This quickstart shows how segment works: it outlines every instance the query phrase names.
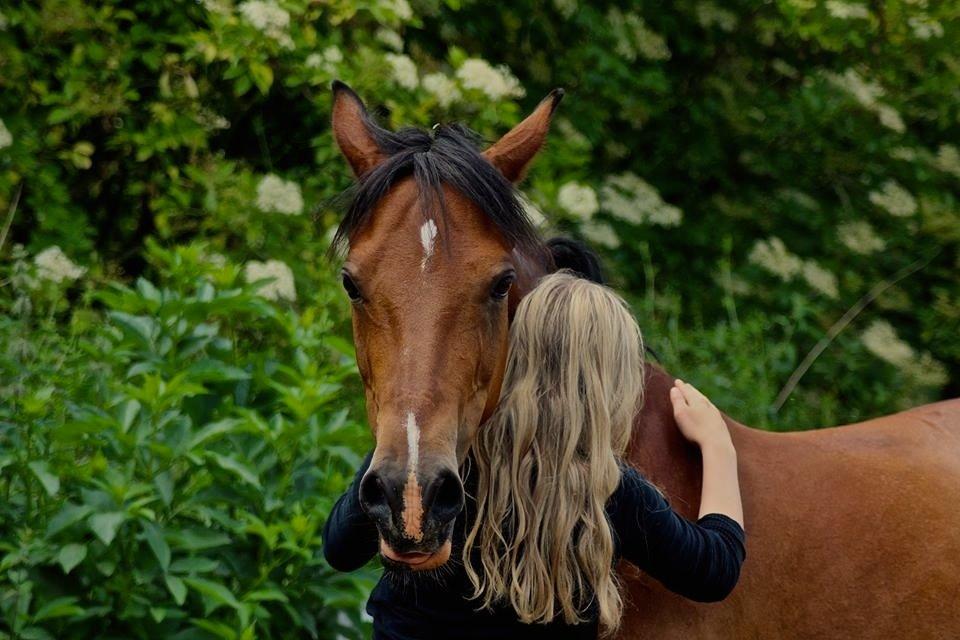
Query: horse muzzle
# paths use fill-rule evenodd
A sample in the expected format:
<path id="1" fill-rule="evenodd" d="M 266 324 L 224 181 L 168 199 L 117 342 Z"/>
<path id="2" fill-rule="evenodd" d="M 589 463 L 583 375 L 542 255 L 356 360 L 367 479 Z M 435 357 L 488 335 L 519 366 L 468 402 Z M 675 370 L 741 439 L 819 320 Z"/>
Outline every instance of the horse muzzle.
<path id="1" fill-rule="evenodd" d="M 376 523 L 380 536 L 380 553 L 390 568 L 420 571 L 434 569 L 444 564 L 450 557 L 453 525 L 464 504 L 464 490 L 458 474 L 454 470 L 444 467 L 430 474 L 404 473 L 384 464 L 368 471 L 360 484 L 360 502 L 367 515 Z"/>

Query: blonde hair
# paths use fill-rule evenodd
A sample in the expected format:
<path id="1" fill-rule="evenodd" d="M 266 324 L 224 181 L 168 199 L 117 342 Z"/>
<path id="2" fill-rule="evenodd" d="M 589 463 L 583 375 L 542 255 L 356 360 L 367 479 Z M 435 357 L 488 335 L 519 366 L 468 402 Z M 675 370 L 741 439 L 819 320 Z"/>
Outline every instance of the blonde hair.
<path id="1" fill-rule="evenodd" d="M 641 403 L 643 384 L 643 351 L 640 330 L 623 299 L 605 287 L 562 272 L 548 276 L 519 304 L 511 329 L 503 393 L 498 410 L 480 430 L 472 450 L 477 473 L 477 516 L 464 546 L 464 565 L 482 609 L 497 603 L 509 603 L 524 623 L 547 623 L 560 616 L 568 625 L 584 622 L 594 601 L 604 634 L 618 628 L 623 606 L 612 564 L 614 541 L 604 507 L 620 481 L 619 459 L 629 443 L 632 421 Z M 471 552 L 479 551 L 480 567 L 472 566 Z"/>

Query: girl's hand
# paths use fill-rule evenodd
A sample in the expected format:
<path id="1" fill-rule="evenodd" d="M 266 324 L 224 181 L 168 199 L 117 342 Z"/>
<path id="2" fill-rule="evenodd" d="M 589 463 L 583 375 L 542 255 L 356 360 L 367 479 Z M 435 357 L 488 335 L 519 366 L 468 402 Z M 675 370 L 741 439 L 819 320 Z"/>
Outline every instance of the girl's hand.
<path id="1" fill-rule="evenodd" d="M 674 415 L 679 428 L 684 437 L 700 446 L 701 449 L 717 445 L 726 446 L 732 446 L 732 442 L 726 425 L 719 411 L 710 401 L 707 397 L 690 384 L 677 379 L 674 386 L 670 391 L 670 398 L 673 405 Z"/>

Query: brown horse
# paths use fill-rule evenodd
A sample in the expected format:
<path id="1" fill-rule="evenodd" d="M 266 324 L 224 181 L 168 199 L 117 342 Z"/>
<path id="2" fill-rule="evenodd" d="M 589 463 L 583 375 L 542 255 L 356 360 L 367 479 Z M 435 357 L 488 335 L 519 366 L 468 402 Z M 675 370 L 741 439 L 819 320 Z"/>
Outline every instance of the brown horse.
<path id="1" fill-rule="evenodd" d="M 371 121 L 358 97 L 343 84 L 334 83 L 333 132 L 358 179 L 357 193 L 337 237 L 350 246 L 343 272 L 344 285 L 353 302 L 353 329 L 370 422 L 377 444 L 371 468 L 361 485 L 361 501 L 379 526 L 384 561 L 420 570 L 441 566 L 450 556 L 450 530 L 464 498 L 457 470 L 474 435 L 498 403 L 509 320 L 517 303 L 542 275 L 565 265 L 589 272 L 589 259 L 568 243 L 542 244 L 527 221 L 512 189 L 543 144 L 561 92 L 554 92 L 525 120 L 481 154 L 464 128 L 441 126 L 430 132 L 414 130 L 386 131 Z M 800 433 L 775 434 L 751 429 L 727 419 L 739 454 L 748 541 L 748 558 L 736 591 L 721 604 L 699 604 L 679 598 L 626 565 L 621 570 L 628 605 L 618 638 L 960 638 L 960 400 L 951 400 L 851 426 Z M 645 406 L 637 417 L 628 459 L 669 496 L 685 516 L 695 517 L 699 501 L 700 464 L 698 451 L 683 440 L 675 426 L 668 396 L 671 376 L 648 364 Z"/>

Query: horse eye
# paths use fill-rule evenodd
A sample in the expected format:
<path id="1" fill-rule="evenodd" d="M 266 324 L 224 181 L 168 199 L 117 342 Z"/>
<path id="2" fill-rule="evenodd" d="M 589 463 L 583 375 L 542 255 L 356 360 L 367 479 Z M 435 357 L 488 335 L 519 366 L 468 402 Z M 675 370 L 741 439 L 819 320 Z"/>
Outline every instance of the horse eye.
<path id="1" fill-rule="evenodd" d="M 497 300 L 502 300 L 506 297 L 515 279 L 515 273 L 511 272 L 499 277 L 495 283 L 491 292 L 491 297 Z"/>
<path id="2" fill-rule="evenodd" d="M 361 292 L 349 274 L 345 271 L 341 273 L 343 287 L 352 302 L 358 302 L 362 300 Z"/>

